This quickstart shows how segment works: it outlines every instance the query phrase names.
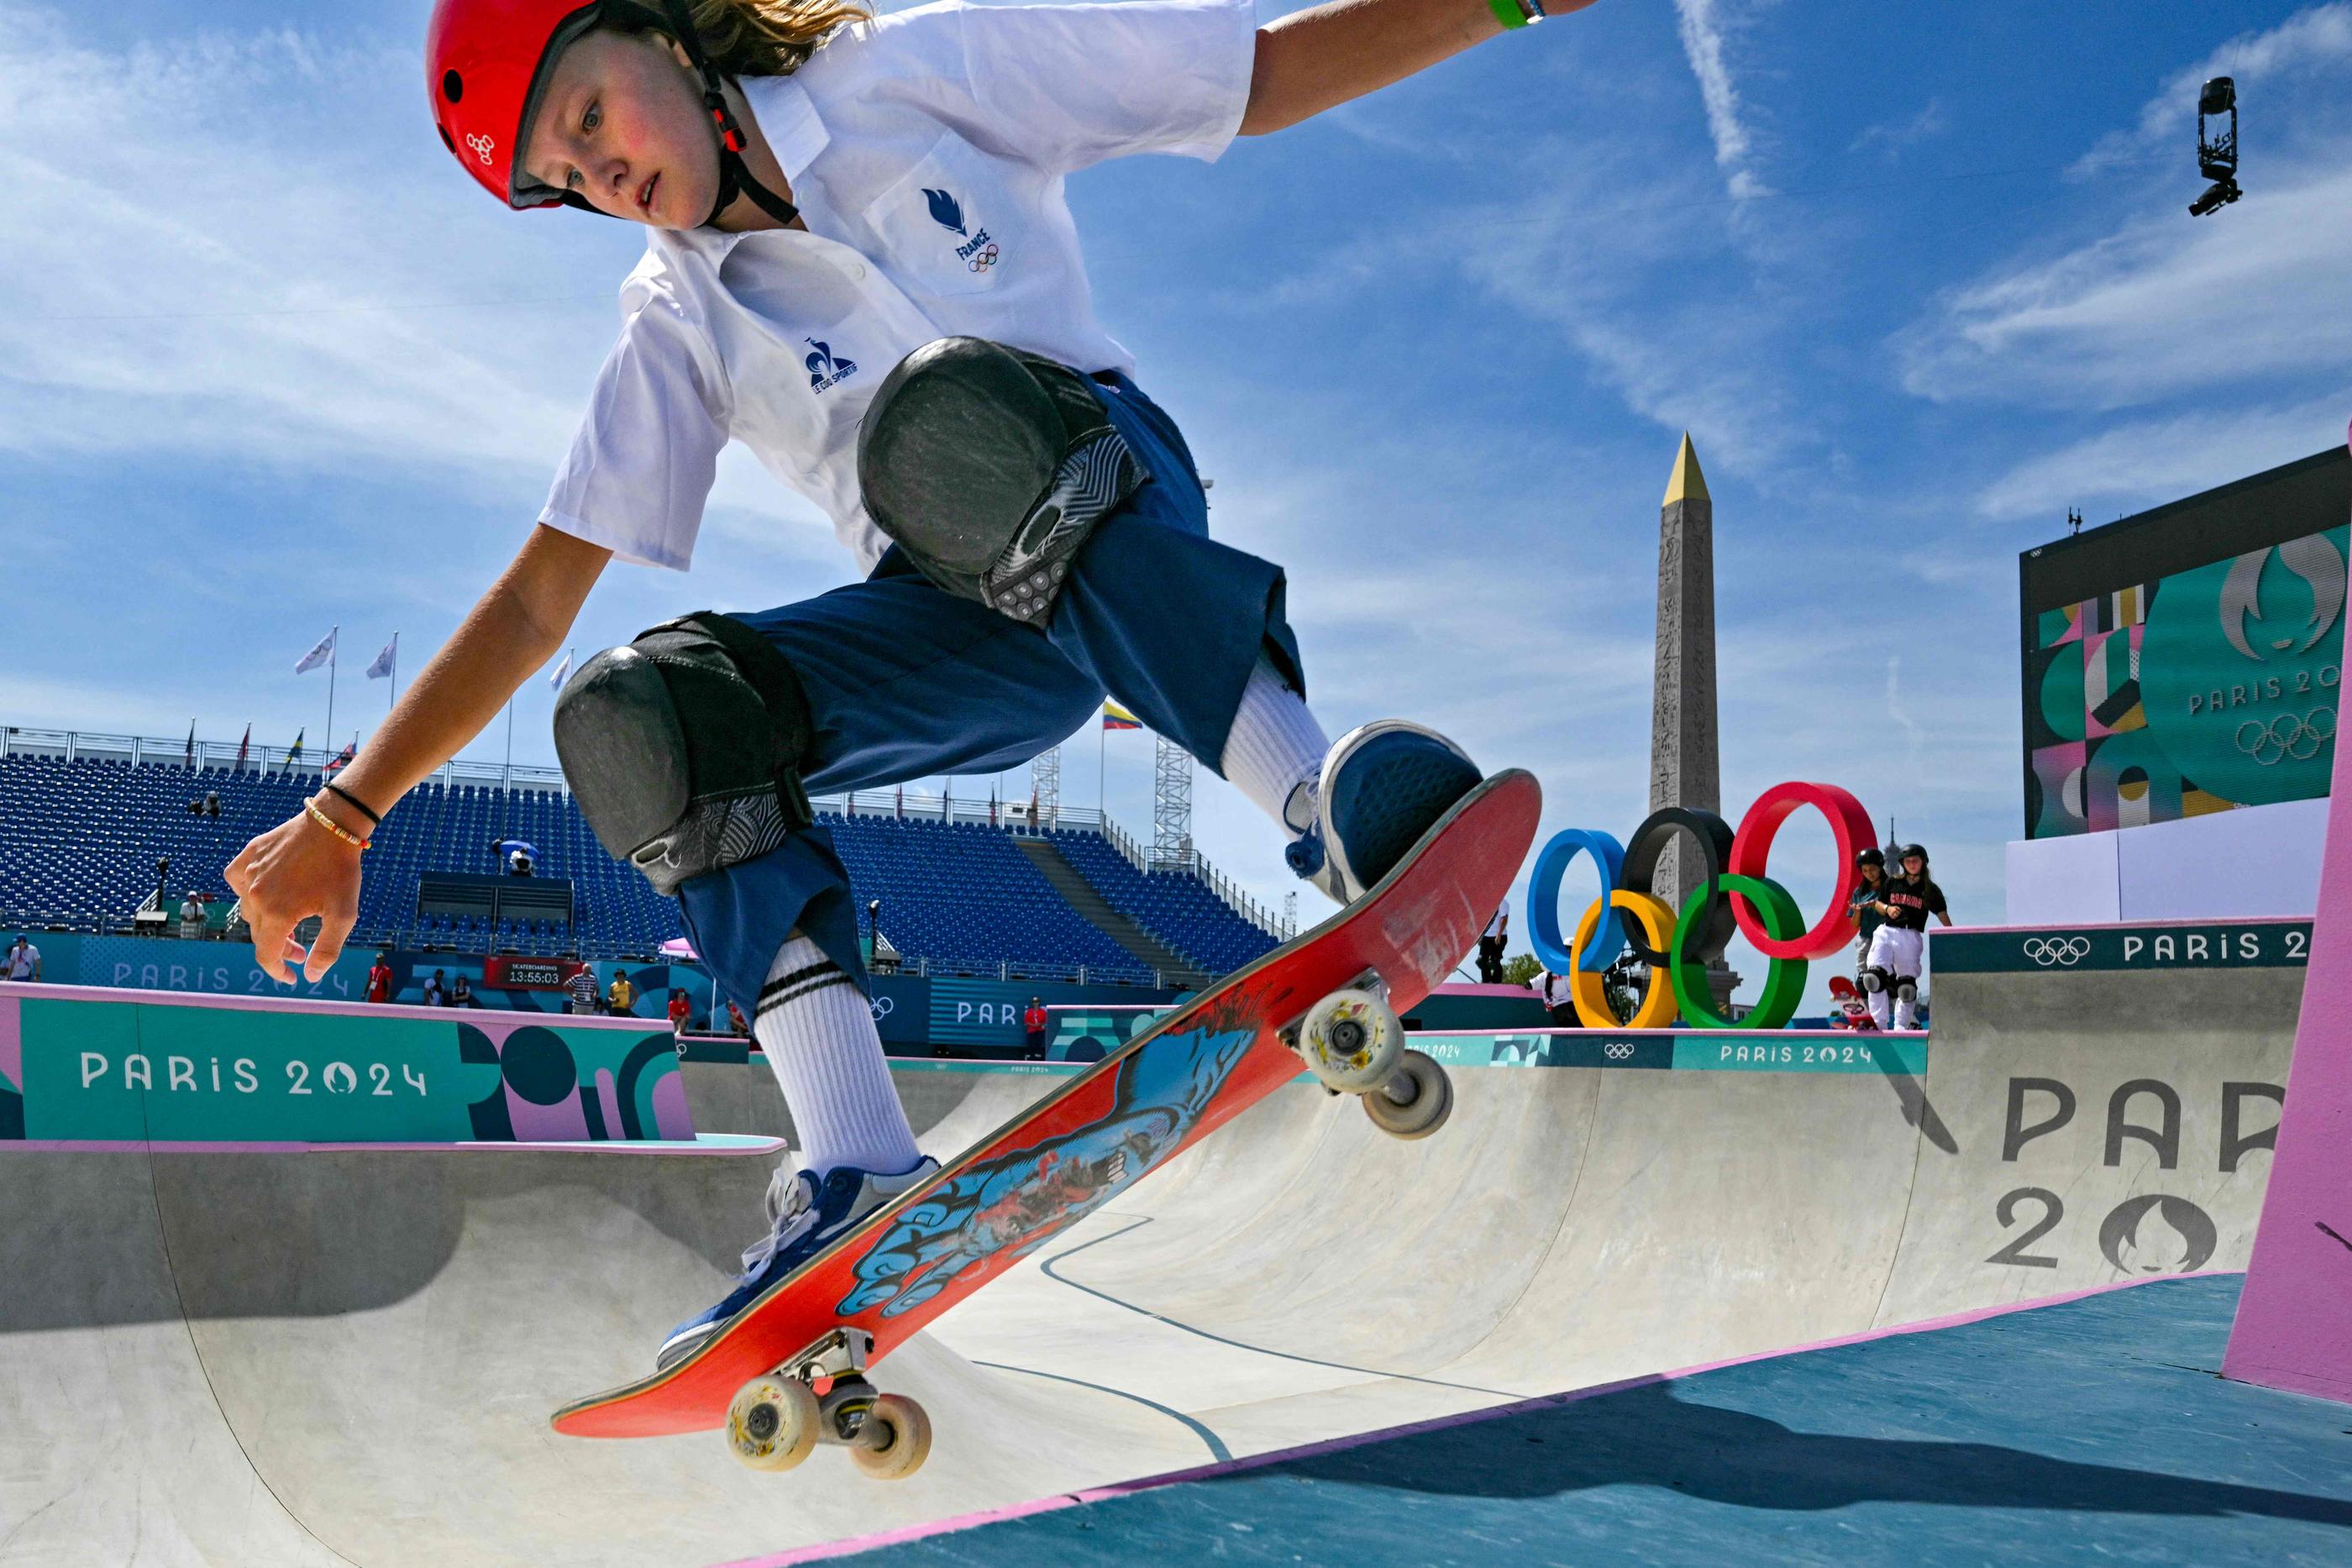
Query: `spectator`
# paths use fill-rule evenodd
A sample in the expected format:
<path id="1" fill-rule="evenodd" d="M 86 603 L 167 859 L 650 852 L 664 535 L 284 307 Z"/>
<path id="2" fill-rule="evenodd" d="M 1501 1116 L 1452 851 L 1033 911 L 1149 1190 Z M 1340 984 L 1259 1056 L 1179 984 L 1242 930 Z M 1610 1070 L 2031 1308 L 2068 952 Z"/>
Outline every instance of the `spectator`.
<path id="1" fill-rule="evenodd" d="M 1044 1061 L 1045 1052 L 1045 1031 L 1049 1017 L 1038 998 L 1033 995 L 1023 1016 L 1023 1024 L 1026 1035 L 1024 1055 L 1028 1060 Z"/>
<path id="2" fill-rule="evenodd" d="M 637 995 L 625 970 L 616 972 L 607 993 L 608 1009 L 611 1015 L 616 1017 L 634 1017 L 633 1007 Z"/>
<path id="3" fill-rule="evenodd" d="M 1898 856 L 1902 874 L 1890 877 L 1876 905 L 1885 922 L 1874 934 L 1864 980 L 1873 1019 L 1882 1029 L 1911 1030 L 1916 1027 L 1917 980 L 1922 970 L 1927 924 L 1931 913 L 1946 926 L 1952 925 L 1944 894 L 1927 874 L 1928 856 L 1923 845 L 1905 844 Z"/>
<path id="4" fill-rule="evenodd" d="M 684 988 L 673 988 L 667 1004 L 667 1014 L 674 1035 L 681 1035 L 686 1032 L 691 1014 L 691 1005 Z"/>
<path id="5" fill-rule="evenodd" d="M 383 950 L 377 954 L 366 977 L 365 998 L 367 1002 L 376 1004 L 388 1003 L 391 998 L 391 990 L 394 976 L 389 962 L 389 950 Z"/>
<path id="6" fill-rule="evenodd" d="M 730 998 L 727 1004 L 730 1032 L 737 1038 L 748 1038 L 751 1032 L 748 1021 L 736 1003 Z"/>
<path id="7" fill-rule="evenodd" d="M 512 876 L 526 877 L 533 875 L 538 856 L 536 846 L 519 839 L 505 838 L 494 841 L 491 849 L 501 863 L 502 871 Z"/>
<path id="8" fill-rule="evenodd" d="M 1581 1028 L 1583 1021 L 1573 1007 L 1570 977 L 1546 969 L 1538 975 L 1535 987 L 1554 1025 L 1564 1028 Z"/>
<path id="9" fill-rule="evenodd" d="M 8 949 L 5 961 L 0 963 L 0 979 L 11 982 L 38 982 L 41 977 L 42 969 L 40 950 L 20 933 Z"/>
<path id="10" fill-rule="evenodd" d="M 1477 959 L 1480 982 L 1486 984 L 1505 984 L 1503 971 L 1509 921 L 1508 903 L 1507 898 L 1497 908 L 1478 942 Z"/>
<path id="11" fill-rule="evenodd" d="M 479 1004 L 473 992 L 468 976 L 462 972 L 454 978 L 450 990 L 448 1006 L 463 1008 L 478 1008 Z"/>
<path id="12" fill-rule="evenodd" d="M 446 1005 L 443 971 L 436 968 L 423 988 L 423 1005 L 430 1007 L 441 1007 Z"/>
<path id="13" fill-rule="evenodd" d="M 569 1011 L 575 1015 L 593 1015 L 598 1009 L 599 991 L 593 968 L 583 965 L 566 980 L 565 987 L 570 998 Z"/>
<path id="14" fill-rule="evenodd" d="M 183 940 L 200 940 L 205 937 L 206 921 L 205 905 L 202 895 L 197 890 L 190 889 L 178 911 L 179 935 Z"/>

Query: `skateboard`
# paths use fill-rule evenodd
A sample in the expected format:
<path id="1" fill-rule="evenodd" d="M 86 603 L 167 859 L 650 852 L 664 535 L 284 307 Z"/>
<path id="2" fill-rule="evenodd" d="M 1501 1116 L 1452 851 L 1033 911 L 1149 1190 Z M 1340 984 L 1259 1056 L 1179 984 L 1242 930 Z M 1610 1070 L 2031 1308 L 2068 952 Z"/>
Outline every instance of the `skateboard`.
<path id="1" fill-rule="evenodd" d="M 551 1418 L 556 1432 L 584 1437 L 637 1437 L 722 1428 L 733 1456 L 755 1469 L 783 1470 L 802 1463 L 820 1443 L 847 1447 L 856 1468 L 876 1479 L 903 1478 L 919 1469 L 931 1446 L 930 1422 L 916 1401 L 877 1389 L 875 1367 L 929 1322 L 1063 1230 L 1305 1070 L 1334 1094 L 1354 1094 L 1381 1131 L 1408 1140 L 1433 1134 L 1451 1113 L 1453 1088 L 1438 1063 L 1408 1047 L 1397 1013 L 1420 1002 L 1467 953 L 1516 877 L 1537 828 L 1541 791 L 1531 775 L 1512 769 L 1485 781 L 1450 809 L 1378 885 L 1321 924 L 1218 982 L 859 1223 L 668 1369 L 566 1406 Z"/>

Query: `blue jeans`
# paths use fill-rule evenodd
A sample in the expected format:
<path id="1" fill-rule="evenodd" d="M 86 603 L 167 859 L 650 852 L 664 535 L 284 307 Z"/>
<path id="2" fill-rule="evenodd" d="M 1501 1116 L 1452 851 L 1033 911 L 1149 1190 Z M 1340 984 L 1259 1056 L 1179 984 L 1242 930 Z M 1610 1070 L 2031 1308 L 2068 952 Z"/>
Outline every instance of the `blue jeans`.
<path id="1" fill-rule="evenodd" d="M 1108 695 L 1216 772 L 1248 676 L 1263 649 L 1304 692 L 1297 643 L 1285 618 L 1282 569 L 1209 538 L 1206 500 L 1190 455 L 1173 422 L 1123 375 L 1096 392 L 1150 479 L 1096 528 L 1078 557 L 1043 632 L 932 585 L 893 547 L 867 580 L 796 604 L 739 617 L 768 637 L 796 670 L 810 703 L 814 737 L 802 777 L 813 795 L 877 789 L 935 774 L 987 774 L 1022 764 L 1080 729 Z M 772 853 L 686 883 L 678 892 L 688 931 L 724 995 L 747 1003 L 759 995 L 776 951 L 796 926 L 864 988 L 866 982 L 848 878 L 824 828 L 805 829 Z"/>

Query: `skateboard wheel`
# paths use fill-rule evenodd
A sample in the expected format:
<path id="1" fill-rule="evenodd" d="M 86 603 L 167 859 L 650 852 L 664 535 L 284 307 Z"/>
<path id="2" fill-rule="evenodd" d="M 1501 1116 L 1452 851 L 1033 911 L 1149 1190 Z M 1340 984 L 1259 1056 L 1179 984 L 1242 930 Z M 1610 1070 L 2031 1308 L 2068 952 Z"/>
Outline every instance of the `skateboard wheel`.
<path id="1" fill-rule="evenodd" d="M 729 1408 L 726 1430 L 729 1446 L 738 1460 L 752 1469 L 773 1471 L 788 1470 L 804 1461 L 818 1441 L 820 1417 L 818 1399 L 811 1386 L 796 1378 L 772 1373 L 751 1380 L 739 1390 Z"/>
<path id="2" fill-rule="evenodd" d="M 1402 1026 L 1385 1001 L 1368 991 L 1349 989 L 1332 993 L 1314 1005 L 1300 1026 L 1297 1048 L 1309 1071 L 1328 1088 L 1342 1092 L 1363 1094 L 1391 1081 L 1404 1048 Z"/>
<path id="3" fill-rule="evenodd" d="M 876 1399 L 864 1422 L 857 1445 L 851 1448 L 852 1461 L 864 1475 L 876 1479 L 900 1479 L 911 1475 L 926 1461 L 931 1442 L 931 1426 L 922 1406 L 902 1396 L 884 1394 Z"/>
<path id="4" fill-rule="evenodd" d="M 1393 1075 L 1384 1083 L 1360 1097 L 1368 1117 L 1384 1133 L 1401 1140 L 1418 1140 L 1436 1132 L 1450 1116 L 1454 1099 L 1449 1077 L 1440 1064 L 1419 1051 L 1403 1051 Z"/>

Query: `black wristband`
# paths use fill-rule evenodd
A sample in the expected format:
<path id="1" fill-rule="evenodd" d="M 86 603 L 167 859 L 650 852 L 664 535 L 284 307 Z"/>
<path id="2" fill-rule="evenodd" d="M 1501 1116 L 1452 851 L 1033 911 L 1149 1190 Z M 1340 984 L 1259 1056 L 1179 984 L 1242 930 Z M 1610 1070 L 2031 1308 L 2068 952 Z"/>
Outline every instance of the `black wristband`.
<path id="1" fill-rule="evenodd" d="M 334 782 L 328 781 L 323 784 L 323 788 L 365 816 L 373 826 L 382 826 L 383 819 L 380 814 Z"/>

